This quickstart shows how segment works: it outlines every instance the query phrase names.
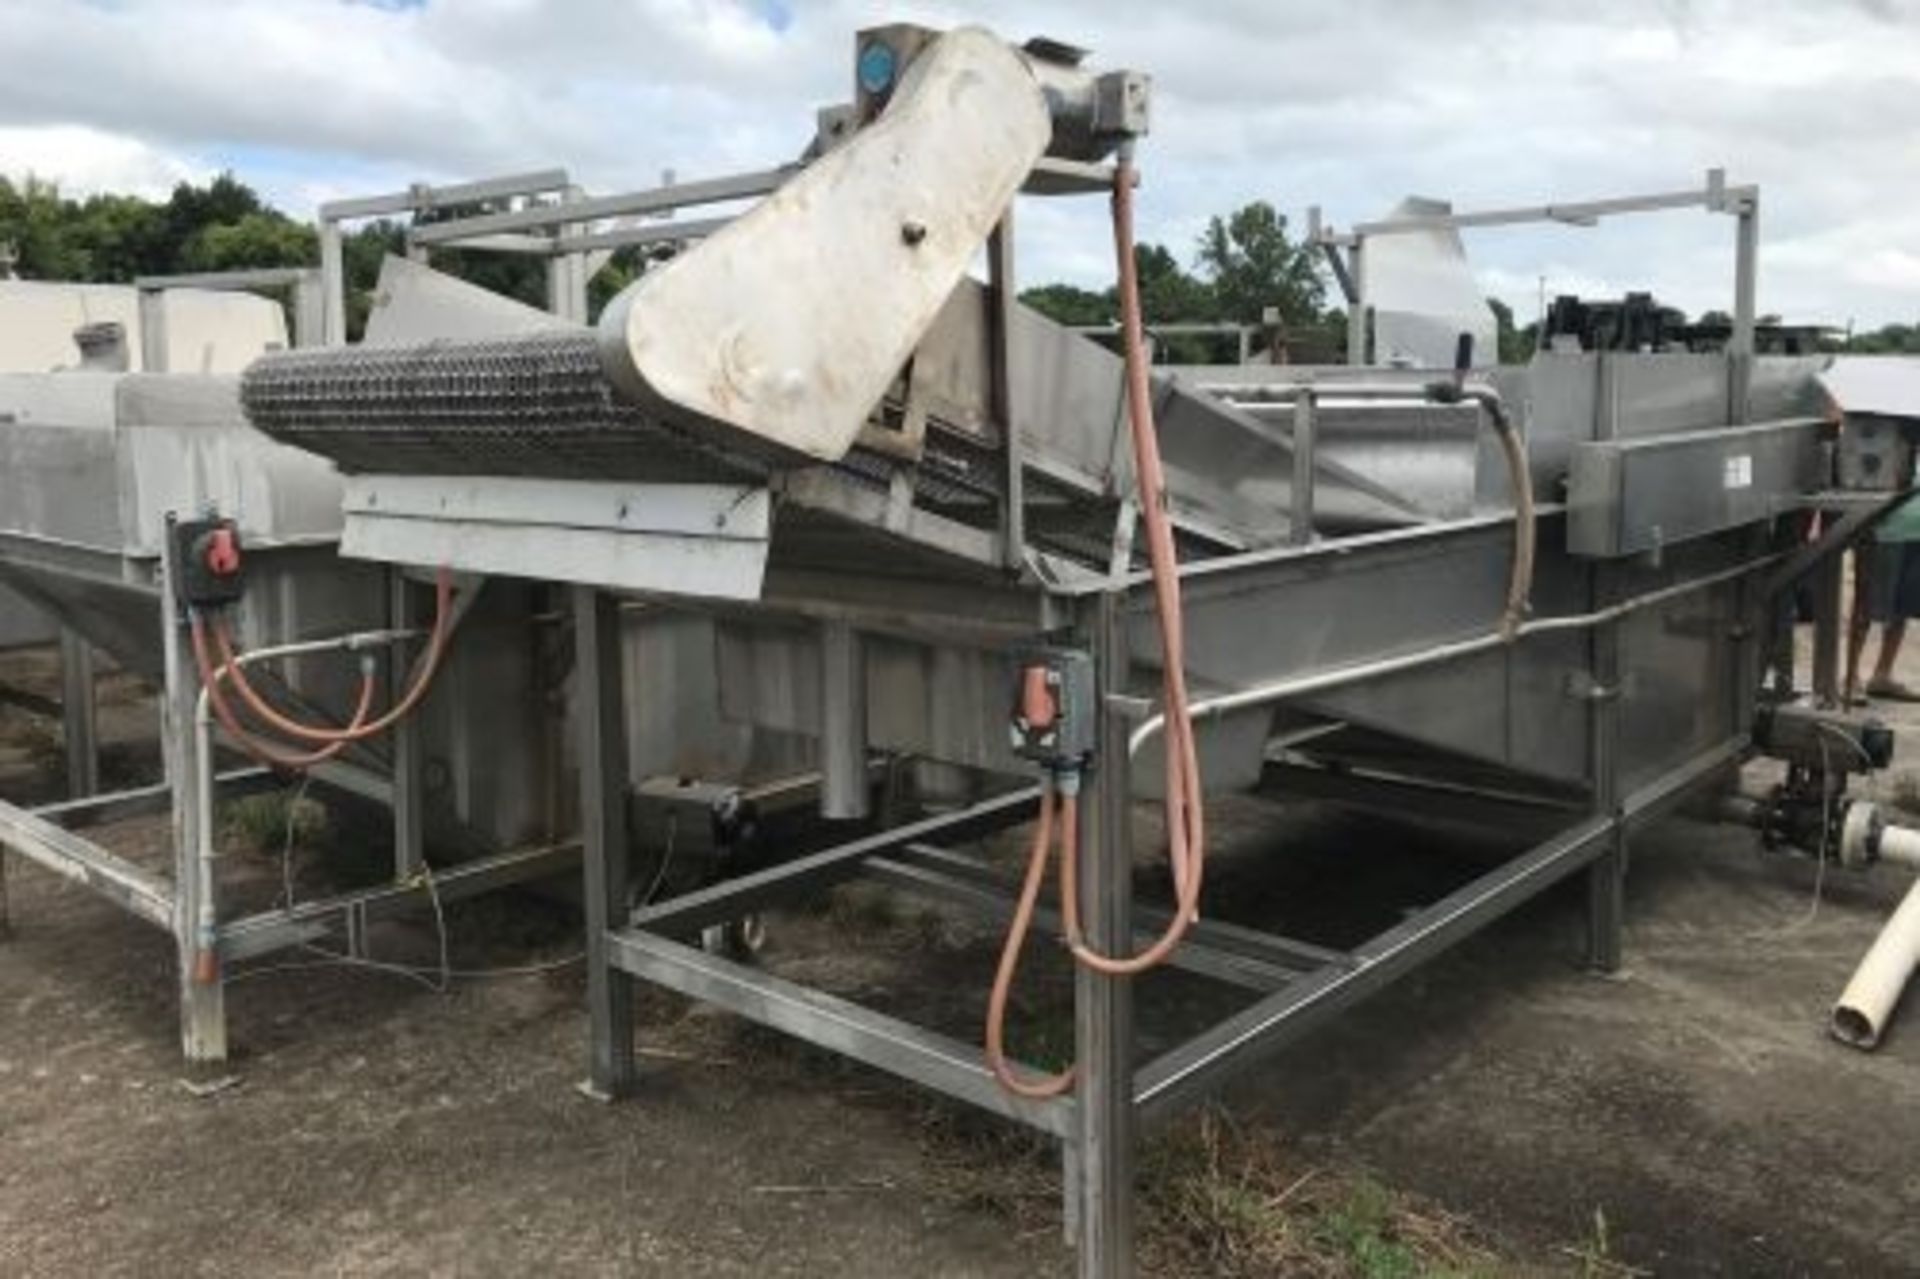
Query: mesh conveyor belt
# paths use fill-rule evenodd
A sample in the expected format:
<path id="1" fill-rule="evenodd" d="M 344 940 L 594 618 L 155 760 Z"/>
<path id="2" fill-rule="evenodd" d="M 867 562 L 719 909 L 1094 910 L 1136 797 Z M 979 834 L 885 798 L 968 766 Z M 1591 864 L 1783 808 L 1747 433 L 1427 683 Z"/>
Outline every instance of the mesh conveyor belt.
<path id="1" fill-rule="evenodd" d="M 726 481 L 764 476 L 769 462 L 736 449 L 727 449 L 616 400 L 600 364 L 594 332 L 583 329 L 497 339 L 434 342 L 416 346 L 335 348 L 274 353 L 255 362 L 242 378 L 242 401 L 252 425 L 280 441 L 326 456 L 349 472 L 521 475 L 559 478 L 682 481 Z"/>
<path id="2" fill-rule="evenodd" d="M 334 348 L 274 353 L 255 362 L 243 376 L 241 398 L 251 424 L 279 441 L 329 457 L 348 473 L 479 475 L 663 482 L 755 482 L 765 480 L 780 462 L 716 443 L 620 401 L 603 372 L 591 329 L 493 339 L 437 342 L 411 346 Z M 997 526 L 1002 494 L 998 448 L 932 422 L 920 463 L 910 466 L 916 500 L 929 509 L 979 529 Z M 900 462 L 858 446 L 832 468 L 866 486 L 885 491 Z M 1103 564 L 1107 551 L 1101 543 L 1084 554 Z"/>

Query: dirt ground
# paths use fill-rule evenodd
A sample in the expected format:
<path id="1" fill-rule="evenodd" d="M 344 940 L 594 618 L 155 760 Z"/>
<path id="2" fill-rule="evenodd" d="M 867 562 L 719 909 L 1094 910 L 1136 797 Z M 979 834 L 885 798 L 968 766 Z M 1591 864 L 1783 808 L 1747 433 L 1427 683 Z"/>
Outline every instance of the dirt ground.
<path id="1" fill-rule="evenodd" d="M 9 873 L 13 935 L 0 949 L 0 1274 L 563 1273 L 1014 1276 L 1069 1273 L 1045 1165 L 1023 1158 L 1011 1212 L 976 1125 L 900 1084 L 655 992 L 640 998 L 643 1092 L 630 1103 L 605 1107 L 576 1093 L 586 1044 L 576 926 L 560 908 L 511 897 L 450 909 L 453 965 L 557 964 L 528 976 L 456 983 L 445 995 L 388 974 L 324 965 L 249 974 L 228 992 L 240 1086 L 203 1100 L 179 1085 L 171 950 L 162 935 L 65 882 L 15 863 Z M 1675 818 L 1634 844 L 1625 973 L 1603 980 L 1580 970 L 1581 898 L 1558 891 L 1361 1008 L 1232 1090 L 1227 1113 L 1280 1137 L 1292 1167 L 1355 1169 L 1472 1223 L 1502 1272 L 1879 1275 L 1920 1270 L 1920 1025 L 1900 1020 L 1878 1054 L 1858 1054 L 1824 1037 L 1824 1013 L 1900 892 L 1893 879 L 1829 873 L 1817 912 L 1810 865 L 1759 852 L 1744 833 Z M 1217 808 L 1223 873 L 1264 887 L 1232 898 L 1243 916 L 1312 931 L 1372 925 L 1474 872 L 1476 852 L 1374 817 L 1232 800 Z M 968 1035 L 991 958 L 991 935 L 845 899 L 775 919 L 770 964 L 886 1005 L 918 1009 Z M 51 754 L 16 710 L 0 712 L 0 789 L 13 798 Z M 1163 982 L 1142 991 L 1148 1031 L 1199 1011 L 1183 984 Z M 378 932 L 380 955 L 432 961 L 432 925 L 409 921 Z M 1062 971 L 1037 962 L 1023 1035 L 1056 1009 Z M 151 822 L 107 836 L 127 852 L 158 848 Z M 1902 770 L 1920 763 L 1920 715 L 1889 713 L 1909 730 Z M 137 737 L 138 715 L 109 715 L 109 739 Z M 242 875 L 277 876 L 271 858 L 235 859 Z M 849 950 L 824 942 L 871 934 Z"/>

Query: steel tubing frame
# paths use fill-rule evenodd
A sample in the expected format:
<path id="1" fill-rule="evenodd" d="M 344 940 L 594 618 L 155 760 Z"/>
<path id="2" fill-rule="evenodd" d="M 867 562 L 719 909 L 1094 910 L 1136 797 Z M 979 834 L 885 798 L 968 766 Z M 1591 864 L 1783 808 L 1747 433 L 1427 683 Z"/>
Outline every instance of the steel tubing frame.
<path id="1" fill-rule="evenodd" d="M 420 874 L 423 765 L 417 739 L 409 727 L 398 733 L 390 777 L 336 761 L 314 767 L 311 774 L 321 785 L 390 807 L 395 821 L 395 877 L 387 884 L 219 921 L 213 933 L 220 969 L 212 983 L 193 980 L 201 904 L 217 891 L 197 854 L 200 831 L 213 820 L 212 801 L 270 788 L 276 779 L 266 768 L 245 767 L 217 774 L 206 788 L 198 784 L 196 702 L 200 692 L 199 676 L 181 635 L 185 625 L 167 583 L 171 554 L 163 542 L 162 562 L 150 580 L 160 614 L 167 675 L 161 694 L 164 782 L 100 794 L 86 793 L 93 780 L 84 775 L 70 798 L 30 809 L 0 800 L 0 934 L 4 934 L 6 861 L 15 855 L 82 885 L 126 912 L 173 934 L 179 952 L 182 1050 L 190 1070 L 221 1071 L 227 1056 L 224 965 L 340 935 L 357 940 L 371 921 L 427 906 L 430 892 L 446 902 L 569 871 L 580 854 L 578 843 L 507 850 L 436 871 L 430 888 Z M 175 863 L 170 877 L 115 853 L 79 833 L 92 825 L 168 812 Z M 69 670 L 61 715 L 80 729 L 73 751 L 93 754 L 91 663 L 74 657 L 72 641 L 62 643 Z M 403 628 L 413 622 L 408 588 L 396 572 L 390 597 L 390 623 Z M 144 580 L 128 561 L 125 580 Z"/>
<path id="2" fill-rule="evenodd" d="M 1619 963 L 1627 838 L 1635 828 L 1736 767 L 1751 748 L 1739 731 L 1624 791 L 1617 779 L 1619 626 L 1633 612 L 1712 586 L 1759 583 L 1782 557 L 1757 554 L 1728 569 L 1635 596 L 1623 596 L 1598 567 L 1584 613 L 1538 621 L 1539 631 L 1587 630 L 1592 675 L 1586 729 L 1591 749 L 1587 809 L 1519 805 L 1537 831 L 1550 821 L 1551 835 L 1349 952 L 1207 920 L 1198 927 L 1182 967 L 1258 994 L 1242 1011 L 1142 1066 L 1133 1061 L 1133 986 L 1081 969 L 1075 984 L 1076 1049 L 1082 1077 L 1074 1095 L 1043 1103 L 1010 1097 L 995 1086 L 978 1050 L 900 1019 L 699 950 L 681 937 L 858 875 L 997 916 L 1010 909 L 1011 885 L 945 845 L 1021 821 L 1031 813 L 1034 791 L 1007 793 L 965 809 L 875 834 L 631 913 L 612 892 L 620 841 L 589 827 L 586 881 L 596 966 L 592 1055 L 597 1093 L 603 1078 L 633 1084 L 635 1049 L 631 1024 L 601 1006 L 610 999 L 625 1005 L 634 978 L 664 986 L 1049 1134 L 1062 1142 L 1066 1227 L 1079 1246 L 1080 1274 L 1108 1279 L 1132 1273 L 1132 1154 L 1138 1130 L 1167 1118 L 1347 1008 L 1563 880 L 1586 874 L 1588 961 L 1603 970 Z M 1083 800 L 1082 908 L 1092 945 L 1122 951 L 1166 916 L 1132 903 L 1130 768 L 1095 766 Z M 1137 582 L 1059 602 L 1077 641 L 1094 651 L 1102 688 L 1100 760 L 1127 760 L 1152 719 L 1129 692 L 1128 613 Z M 619 706 L 619 672 L 613 651 L 580 649 L 582 798 L 603 797 L 611 773 L 601 750 L 613 745 L 590 706 Z M 575 605 L 579 626 L 617 607 L 603 594 L 582 586 Z"/>

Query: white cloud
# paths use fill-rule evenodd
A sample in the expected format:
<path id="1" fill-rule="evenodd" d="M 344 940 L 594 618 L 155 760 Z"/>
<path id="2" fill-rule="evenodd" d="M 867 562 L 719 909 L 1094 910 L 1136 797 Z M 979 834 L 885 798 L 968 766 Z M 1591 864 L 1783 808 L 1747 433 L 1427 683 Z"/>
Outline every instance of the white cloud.
<path id="1" fill-rule="evenodd" d="M 79 125 L 28 127 L 0 125 L 0 157 L 4 157 L 4 171 L 13 176 L 30 176 L 58 183 L 66 194 L 81 196 L 104 192 L 129 193 L 149 198 L 164 197 L 178 182 L 204 180 L 212 171 L 209 165 L 126 136 Z"/>
<path id="2" fill-rule="evenodd" d="M 1920 314 L 1911 270 L 1920 230 L 1920 2 L 1900 0 L 1805 5 L 1786 0 L 1620 0 L 1605 6 L 1518 6 L 1499 0 L 1220 0 L 1195 6 L 1091 0 L 815 0 L 772 9 L 762 0 L 436 0 L 419 7 L 348 5 L 329 0 L 0 1 L 0 171 L 34 167 L 82 183 L 160 183 L 225 162 L 295 207 L 328 194 L 563 164 L 596 191 L 651 184 L 665 167 L 688 179 L 789 158 L 809 135 L 813 107 L 848 92 L 853 30 L 883 21 L 982 22 L 1014 40 L 1042 33 L 1091 47 L 1102 64 L 1136 66 L 1156 76 L 1155 135 L 1143 153 L 1142 232 L 1187 254 L 1207 215 L 1266 198 L 1296 219 L 1315 202 L 1337 223 L 1376 216 L 1410 191 L 1453 199 L 1458 207 L 1541 202 L 1694 185 L 1712 164 L 1764 188 L 1761 308 L 1799 319 L 1876 322 Z M 1729 305 L 1732 227 L 1697 211 L 1623 220 L 1593 232 L 1545 228 L 1473 235 L 1467 245 L 1485 280 L 1524 315 L 1534 310 L 1538 276 L 1652 291 L 1689 311 Z M 1035 205 L 1021 217 L 1026 275 L 1101 282 L 1109 266 L 1100 201 Z"/>

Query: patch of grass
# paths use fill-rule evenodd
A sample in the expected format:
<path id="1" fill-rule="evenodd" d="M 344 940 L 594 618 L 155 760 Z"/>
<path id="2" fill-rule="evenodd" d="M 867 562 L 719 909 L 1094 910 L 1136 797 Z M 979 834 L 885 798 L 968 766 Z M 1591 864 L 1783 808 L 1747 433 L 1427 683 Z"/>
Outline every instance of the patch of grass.
<path id="1" fill-rule="evenodd" d="M 1266 1279 L 1279 1275 L 1335 1279 L 1470 1279 L 1544 1269 L 1503 1259 L 1458 1218 L 1388 1188 L 1366 1175 L 1330 1168 L 1289 1166 L 1278 1138 L 1268 1129 L 1239 1127 L 1217 1112 L 1204 1111 L 1143 1144 L 1137 1197 L 1139 1265 L 1142 1274 L 1218 1279 Z M 928 1107 L 921 1126 L 923 1150 L 943 1196 L 968 1209 L 993 1213 L 1024 1236 L 1057 1229 L 1060 1199 L 1057 1146 L 1034 1134 L 949 1107 Z"/>
<path id="2" fill-rule="evenodd" d="M 327 838 L 328 819 L 325 807 L 316 800 L 283 791 L 244 796 L 221 803 L 217 820 L 222 842 L 228 846 L 252 855 L 278 857 L 291 836 L 294 854 L 312 850 Z"/>
<path id="3" fill-rule="evenodd" d="M 1603 1208 L 1595 1207 L 1593 1214 L 1591 1228 L 1586 1238 L 1579 1244 L 1561 1249 L 1577 1262 L 1583 1279 L 1628 1279 L 1653 1273 L 1616 1259 L 1613 1255 L 1611 1231 Z"/>
<path id="4" fill-rule="evenodd" d="M 1407 1279 L 1427 1273 L 1414 1243 L 1405 1238 L 1396 1219 L 1397 1207 L 1388 1191 L 1374 1179 L 1364 1177 L 1356 1181 L 1341 1200 L 1330 1207 L 1321 1218 L 1317 1228 L 1323 1242 L 1348 1261 L 1357 1272 L 1373 1279 Z"/>
<path id="5" fill-rule="evenodd" d="M 1499 1261 L 1457 1218 L 1391 1190 L 1366 1175 L 1327 1168 L 1293 1168 L 1284 1160 L 1281 1142 L 1271 1132 L 1240 1127 L 1217 1112 L 1207 1110 L 1148 1144 L 1143 1162 L 1142 1248 L 1153 1272 L 1251 1278 L 1279 1274 L 1366 1279 L 1412 1279 L 1429 1276 L 1491 1276 L 1502 1272 Z"/>

